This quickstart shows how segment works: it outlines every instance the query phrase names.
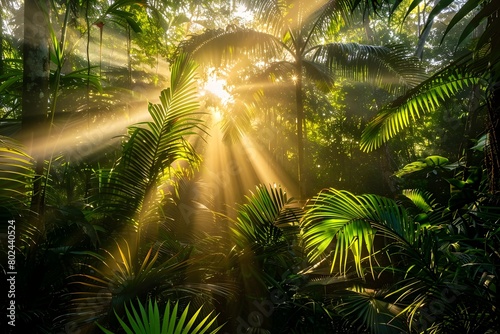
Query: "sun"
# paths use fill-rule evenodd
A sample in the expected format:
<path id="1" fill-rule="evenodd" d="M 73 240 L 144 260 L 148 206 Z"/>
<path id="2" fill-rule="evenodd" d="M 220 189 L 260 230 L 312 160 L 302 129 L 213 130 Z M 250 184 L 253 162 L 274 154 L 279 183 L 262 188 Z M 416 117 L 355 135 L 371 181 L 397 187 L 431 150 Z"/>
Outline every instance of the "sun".
<path id="1" fill-rule="evenodd" d="M 202 94 L 209 93 L 217 97 L 220 101 L 222 105 L 226 106 L 234 101 L 232 94 L 228 90 L 228 85 L 226 79 L 218 78 L 216 74 L 210 74 L 207 80 L 202 89 Z"/>

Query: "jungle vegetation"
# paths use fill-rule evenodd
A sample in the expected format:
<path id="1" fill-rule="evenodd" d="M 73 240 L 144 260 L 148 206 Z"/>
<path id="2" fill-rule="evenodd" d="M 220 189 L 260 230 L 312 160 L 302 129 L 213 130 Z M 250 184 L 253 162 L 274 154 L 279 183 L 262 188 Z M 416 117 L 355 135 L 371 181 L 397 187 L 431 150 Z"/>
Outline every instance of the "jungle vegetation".
<path id="1" fill-rule="evenodd" d="M 5 333 L 418 333 L 500 333 L 500 213 L 500 51 L 500 2 L 495 0 L 106 0 L 0 0 L 0 205 L 2 288 L 1 308 L 9 312 L 0 321 Z"/>

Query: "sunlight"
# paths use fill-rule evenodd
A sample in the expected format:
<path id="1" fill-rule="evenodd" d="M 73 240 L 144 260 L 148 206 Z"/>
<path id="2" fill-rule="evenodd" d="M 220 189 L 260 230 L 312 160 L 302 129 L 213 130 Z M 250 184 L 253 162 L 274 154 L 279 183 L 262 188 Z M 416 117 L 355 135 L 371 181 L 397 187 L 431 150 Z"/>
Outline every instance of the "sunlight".
<path id="1" fill-rule="evenodd" d="M 239 24 L 244 26 L 252 23 L 254 19 L 254 16 L 252 12 L 247 9 L 244 5 L 240 4 L 236 7 L 236 9 L 233 15 L 239 22 Z"/>
<path id="2" fill-rule="evenodd" d="M 227 87 L 227 81 L 224 79 L 218 78 L 216 74 L 210 74 L 207 80 L 202 89 L 201 94 L 203 95 L 207 92 L 217 97 L 220 101 L 222 105 L 226 105 L 234 102 L 232 95 L 228 92 Z"/>
<path id="3" fill-rule="evenodd" d="M 222 113 L 218 108 L 214 108 L 212 112 L 212 115 L 215 123 L 217 123 L 221 121 L 223 117 Z"/>
<path id="4" fill-rule="evenodd" d="M 89 156 L 105 151 L 117 143 L 126 132 L 127 127 L 135 123 L 141 122 L 149 120 L 149 113 L 145 102 L 143 106 L 138 106 L 136 110 L 131 111 L 129 115 L 125 115 L 117 111 L 115 116 L 108 119 L 100 120 L 95 119 L 91 120 L 83 118 L 76 122 L 70 120 L 58 122 L 53 126 L 52 134 L 50 138 L 37 140 L 33 145 L 33 151 L 48 154 L 58 154 L 63 153 L 73 161 L 77 161 L 90 158 Z"/>
<path id="5" fill-rule="evenodd" d="M 246 135 L 241 142 L 227 143 L 223 141 L 223 134 L 214 117 L 209 127 L 209 135 L 205 141 L 198 142 L 196 148 L 204 157 L 199 176 L 201 180 L 205 185 L 202 197 L 209 197 L 216 211 L 234 217 L 236 204 L 245 202 L 245 196 L 259 184 L 270 185 L 282 185 L 292 196 L 297 194 L 297 187 L 292 179 L 286 176 L 286 174 L 280 167 L 275 165 L 273 157 L 266 153 L 264 148 L 259 146 L 254 140 Z"/>

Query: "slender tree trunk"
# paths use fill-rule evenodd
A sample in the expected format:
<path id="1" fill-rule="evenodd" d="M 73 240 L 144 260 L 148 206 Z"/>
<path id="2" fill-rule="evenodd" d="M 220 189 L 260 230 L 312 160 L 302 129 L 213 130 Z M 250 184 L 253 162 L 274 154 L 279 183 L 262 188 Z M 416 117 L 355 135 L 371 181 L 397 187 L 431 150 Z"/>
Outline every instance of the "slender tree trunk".
<path id="1" fill-rule="evenodd" d="M 370 25 L 370 19 L 369 15 L 366 15 L 363 20 L 363 24 L 367 40 L 368 40 L 370 44 L 374 44 L 375 46 L 375 38 L 374 33 Z"/>
<path id="2" fill-rule="evenodd" d="M 489 144 L 487 148 L 486 160 L 489 177 L 490 193 L 495 194 L 500 191 L 500 117 L 500 82 L 497 82 L 492 85 L 492 90 L 488 105 L 489 117 L 489 125 L 488 134 Z"/>
<path id="3" fill-rule="evenodd" d="M 0 76 L 3 75 L 4 71 L 3 54 L 3 7 L 1 7 L 0 10 Z"/>
<path id="4" fill-rule="evenodd" d="M 420 34 L 419 37 L 416 49 L 414 55 L 420 59 L 421 61 L 423 58 L 423 54 L 425 43 L 431 31 L 433 23 L 433 21 L 431 21 Z"/>
<path id="5" fill-rule="evenodd" d="M 297 133 L 298 162 L 298 173 L 299 193 L 299 197 L 301 201 L 305 200 L 306 196 L 306 185 L 304 165 L 304 147 L 303 132 L 304 110 L 303 102 L 302 83 L 302 64 L 300 58 L 301 57 L 297 57 L 296 70 L 296 77 L 297 77 L 295 85 L 296 91 L 296 111 Z"/>
<path id="6" fill-rule="evenodd" d="M 488 134 L 489 144 L 487 148 L 487 153 L 486 160 L 489 177 L 490 192 L 493 194 L 500 192 L 500 81 L 497 79 L 493 79 L 498 81 L 490 82 L 490 92 L 488 100 L 488 109 L 489 123 Z M 490 61 L 492 67 L 491 74 L 491 78 L 497 78 L 500 71 L 500 65 L 498 65 L 498 58 L 500 54 L 500 46 L 498 41 L 493 40 L 491 44 Z M 488 24 L 493 27 L 498 26 L 498 21 L 500 18 L 497 14 L 489 19 Z"/>
<path id="7" fill-rule="evenodd" d="M 132 88 L 132 60 L 131 51 L 132 45 L 131 47 L 132 42 L 131 37 L 131 30 L 130 26 L 127 26 L 126 31 L 127 29 L 127 58 L 128 78 L 128 84 L 129 88 Z"/>
<path id="8" fill-rule="evenodd" d="M 46 138 L 48 124 L 47 120 L 49 89 L 50 61 L 49 56 L 49 28 L 48 15 L 49 5 L 47 0 L 25 0 L 24 17 L 23 66 L 22 112 L 21 133 L 21 139 L 36 162 L 34 186 L 31 209 L 43 217 L 42 188 L 42 178 L 44 169 L 45 151 L 43 142 Z"/>

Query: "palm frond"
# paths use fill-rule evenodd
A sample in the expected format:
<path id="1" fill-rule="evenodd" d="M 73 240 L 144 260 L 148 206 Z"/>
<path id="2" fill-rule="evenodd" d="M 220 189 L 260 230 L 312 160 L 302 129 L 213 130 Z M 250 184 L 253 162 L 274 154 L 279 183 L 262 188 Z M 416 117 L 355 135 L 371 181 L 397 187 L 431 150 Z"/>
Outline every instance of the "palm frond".
<path id="1" fill-rule="evenodd" d="M 231 143 L 236 143 L 240 141 L 244 134 L 248 132 L 251 128 L 251 123 L 252 117 L 254 113 L 255 107 L 255 103 L 246 103 L 239 100 L 232 106 L 230 111 L 224 113 L 221 122 L 221 129 L 223 133 L 223 141 Z"/>
<path id="2" fill-rule="evenodd" d="M 243 248 L 246 243 L 258 243 L 262 245 L 269 245 L 281 241 L 286 235 L 284 230 L 288 227 L 298 233 L 298 222 L 301 216 L 300 209 L 292 206 L 292 199 L 288 199 L 287 193 L 280 187 L 274 186 L 266 187 L 261 185 L 257 187 L 255 195 L 253 192 L 251 197 L 246 197 L 249 203 L 240 206 L 236 225 L 232 229 L 237 241 L 238 245 Z M 290 236 L 294 235 L 293 231 Z"/>
<path id="3" fill-rule="evenodd" d="M 378 148 L 393 137 L 403 129 L 408 127 L 425 113 L 432 112 L 439 108 L 444 101 L 452 99 L 456 94 L 465 89 L 481 83 L 483 78 L 475 71 L 471 71 L 469 67 L 459 63 L 453 63 L 409 91 L 382 109 L 379 113 L 367 126 L 363 132 L 361 139 L 361 149 L 368 152 Z"/>
<path id="4" fill-rule="evenodd" d="M 0 206 L 5 208 L 13 214 L 17 211 L 28 208 L 33 188 L 34 169 L 33 160 L 25 151 L 22 145 L 13 139 L 0 135 Z"/>
<path id="5" fill-rule="evenodd" d="M 416 240 L 416 230 L 413 222 L 408 215 L 405 209 L 392 200 L 374 195 L 368 195 L 356 196 L 346 191 L 341 191 L 333 189 L 329 189 L 322 192 L 312 199 L 303 219 L 302 224 L 304 244 L 309 258 L 312 261 L 332 251 L 334 255 L 331 268 L 332 273 L 338 263 L 338 271 L 342 274 L 346 274 L 349 251 L 352 255 L 357 274 L 364 277 L 363 262 L 368 258 L 372 270 L 371 258 L 374 253 L 373 245 L 375 234 L 379 233 L 396 242 L 410 243 Z"/>
<path id="6" fill-rule="evenodd" d="M 202 306 L 193 314 L 189 316 L 189 303 L 180 314 L 179 301 L 172 305 L 170 301 L 167 302 L 163 315 L 161 315 L 159 305 L 155 299 L 154 302 L 150 299 L 146 306 L 142 305 L 139 300 L 137 301 L 138 309 L 131 301 L 130 308 L 125 307 L 127 321 L 122 320 L 118 314 L 115 314 L 123 330 L 128 334 L 200 334 L 207 333 L 214 334 L 220 331 L 223 325 L 214 328 L 218 315 L 214 315 L 212 311 L 202 319 L 199 318 Z M 112 334 L 114 333 L 98 325 L 106 334 Z M 213 328 L 209 333 L 208 331 Z"/>
<path id="7" fill-rule="evenodd" d="M 316 62 L 310 61 L 306 59 L 302 62 L 303 67 L 306 71 L 307 77 L 315 82 L 317 87 L 322 91 L 326 93 L 327 92 L 331 91 L 334 86 L 335 82 L 335 76 L 334 72 L 330 71 L 330 69 Z"/>
<path id="8" fill-rule="evenodd" d="M 433 210 L 433 207 L 434 199 L 432 199 L 432 194 L 429 192 L 422 191 L 418 189 L 404 189 L 403 191 L 403 195 L 410 199 L 416 207 L 420 209 L 424 214 Z"/>
<path id="9" fill-rule="evenodd" d="M 117 245 L 115 252 L 104 250 L 105 256 L 92 252 L 88 253 L 95 259 L 97 264 L 82 264 L 83 268 L 88 268 L 88 272 L 70 276 L 75 280 L 69 283 L 77 288 L 71 292 L 73 305 L 65 316 L 82 325 L 92 323 L 104 317 L 113 307 L 118 313 L 124 305 L 135 298 L 145 299 L 150 293 L 176 296 L 182 291 L 191 293 L 192 289 L 184 289 L 180 286 L 185 273 L 185 269 L 190 265 L 189 256 L 191 252 L 191 248 L 185 248 L 178 253 L 166 260 L 161 260 L 161 247 L 155 251 L 151 247 L 143 259 L 138 260 L 126 241 L 124 246 Z"/>
<path id="10" fill-rule="evenodd" d="M 270 31 L 277 33 L 281 32 L 282 29 L 285 24 L 285 17 L 288 10 L 290 1 L 276 0 L 242 0 L 246 8 L 254 14 L 257 21 L 265 23 L 269 25 Z"/>
<path id="11" fill-rule="evenodd" d="M 306 57 L 317 63 L 323 64 L 339 75 L 358 81 L 372 81 L 392 91 L 404 88 L 410 88 L 415 86 L 424 80 L 425 76 L 423 68 L 417 59 L 412 56 L 408 55 L 407 51 L 404 46 L 400 45 L 376 46 L 353 43 L 330 43 L 323 45 L 318 45 L 313 47 L 306 52 Z"/>
<path id="12" fill-rule="evenodd" d="M 179 57 L 177 62 L 173 64 L 171 71 L 171 87 L 161 92 L 159 104 L 149 104 L 149 112 L 153 121 L 137 124 L 130 127 L 128 140 L 124 143 L 122 157 L 116 166 L 111 171 L 100 171 L 100 196 L 105 198 L 99 207 L 103 211 L 111 210 L 120 214 L 129 219 L 141 211 L 148 195 L 154 199 L 159 179 L 170 167 L 175 161 L 184 160 L 191 166 L 195 166 L 199 158 L 188 140 L 190 136 L 199 134 L 202 129 L 202 121 L 197 112 L 199 105 L 195 83 L 196 73 L 196 66 L 190 58 L 184 55 Z"/>
<path id="13" fill-rule="evenodd" d="M 276 283 L 275 279 L 281 279 L 282 274 L 298 261 L 294 246 L 297 240 L 299 231 L 299 222 L 302 215 L 302 210 L 294 204 L 293 200 L 289 199 L 285 191 L 280 187 L 274 186 L 266 187 L 261 185 L 257 187 L 256 192 L 247 198 L 248 203 L 239 207 L 237 220 L 231 229 L 233 238 L 241 261 L 241 269 L 264 286 Z"/>
<path id="14" fill-rule="evenodd" d="M 179 45 L 178 52 L 186 53 L 193 56 L 198 61 L 215 64 L 216 66 L 220 65 L 222 61 L 228 61 L 236 59 L 241 55 L 250 53 L 259 56 L 265 55 L 270 56 L 275 55 L 279 55 L 282 49 L 281 41 L 270 34 L 249 29 L 237 27 L 233 27 L 229 29 L 224 29 L 208 30 L 201 34 L 195 35 L 183 42 Z"/>
<path id="15" fill-rule="evenodd" d="M 368 328 L 370 333 L 388 334 L 391 333 L 401 333 L 405 330 L 402 320 L 395 317 L 403 310 L 386 297 L 386 291 L 370 291 L 366 290 L 362 291 L 347 289 L 336 293 L 342 300 L 334 307 L 341 315 L 360 328 Z"/>

